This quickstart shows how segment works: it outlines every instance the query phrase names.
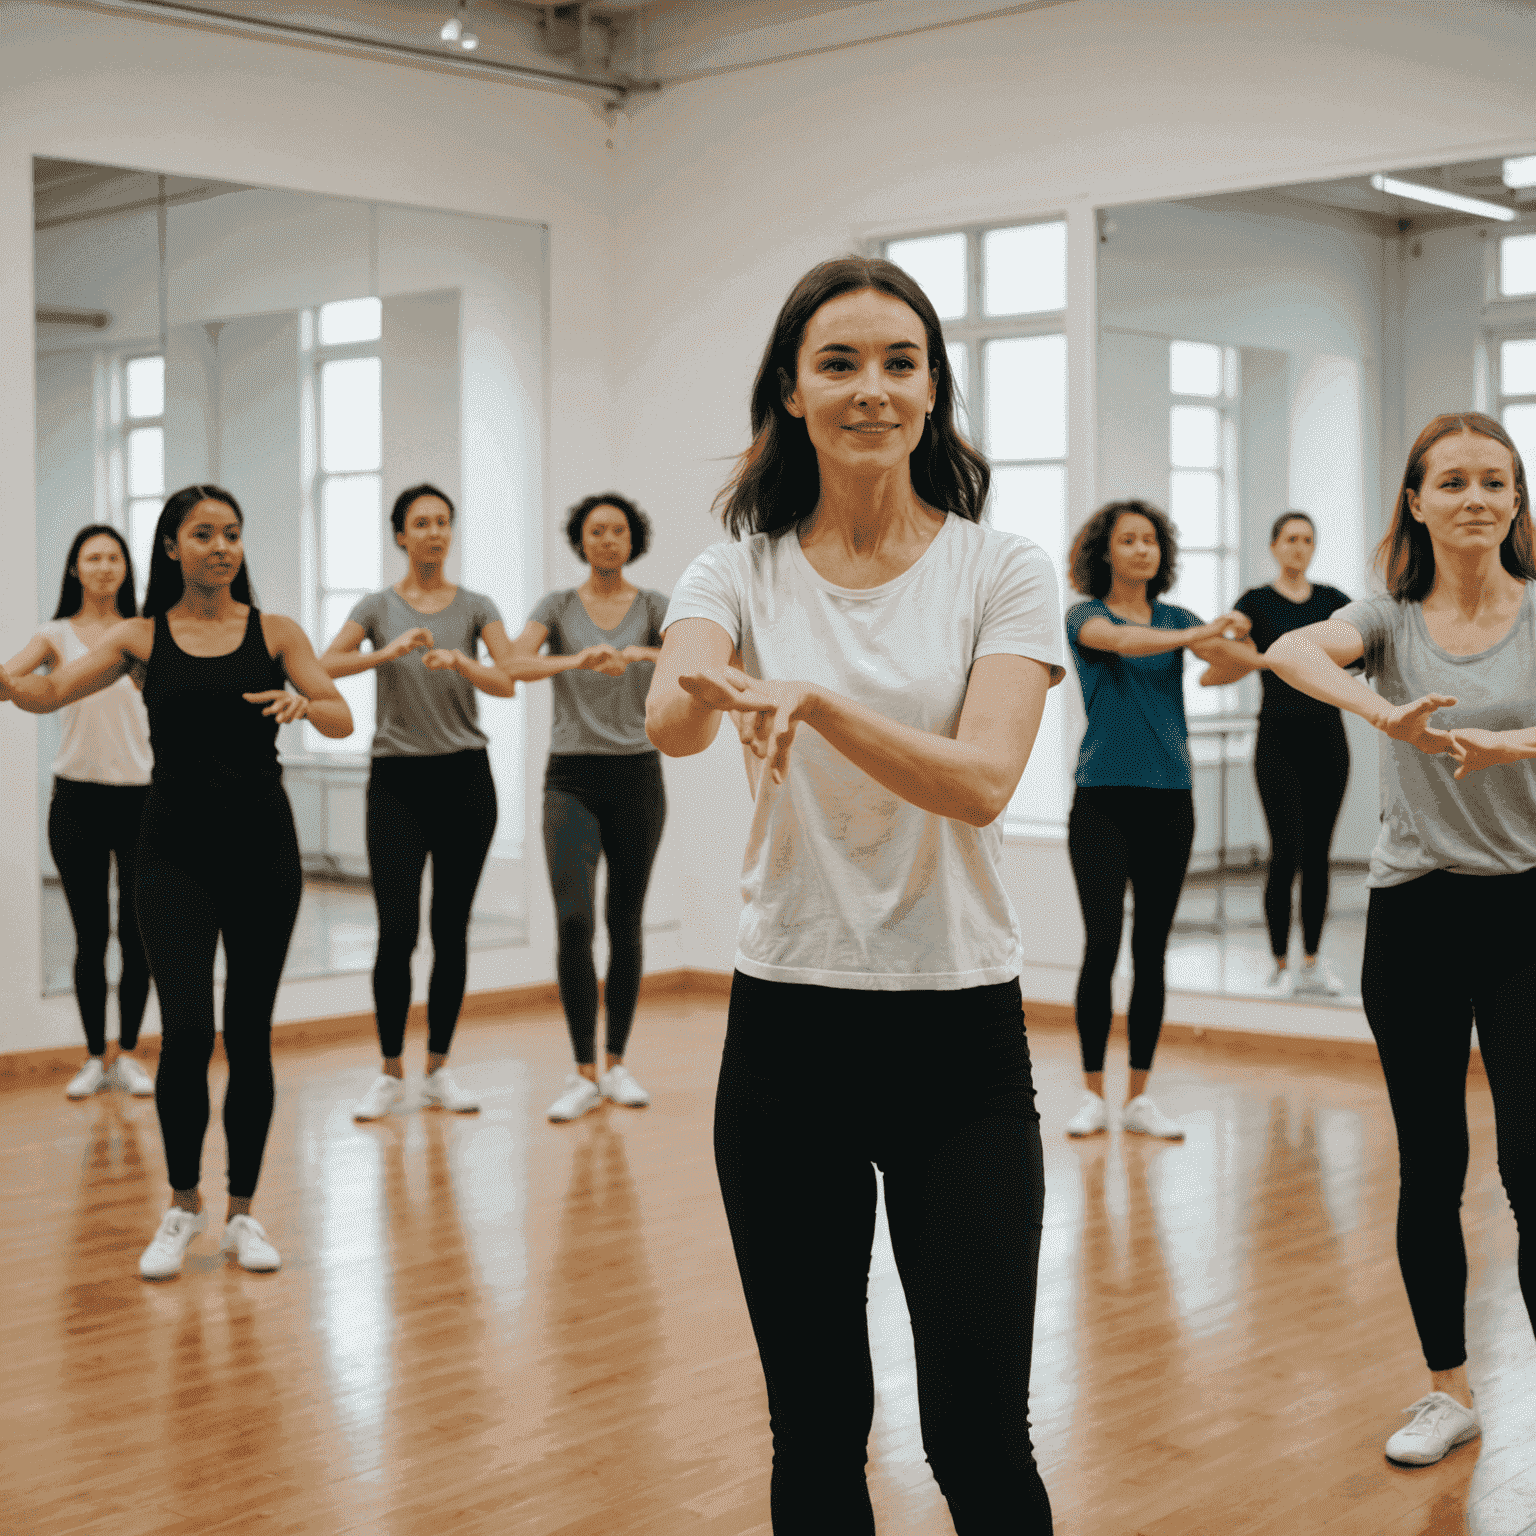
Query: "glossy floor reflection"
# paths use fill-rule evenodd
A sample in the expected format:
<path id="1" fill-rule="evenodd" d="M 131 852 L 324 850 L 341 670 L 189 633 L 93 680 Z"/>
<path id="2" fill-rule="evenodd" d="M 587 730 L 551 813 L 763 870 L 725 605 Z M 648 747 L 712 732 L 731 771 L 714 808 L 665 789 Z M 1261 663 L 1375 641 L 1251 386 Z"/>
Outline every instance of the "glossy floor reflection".
<path id="1" fill-rule="evenodd" d="M 644 1004 L 630 1060 L 656 1100 L 645 1112 L 607 1108 L 564 1128 L 543 1120 L 566 1066 L 557 1014 L 465 1025 L 454 1052 L 457 1074 L 485 1095 L 475 1118 L 413 1110 L 361 1127 L 348 1114 L 374 1067 L 365 1039 L 279 1054 L 279 1105 L 257 1212 L 286 1257 L 280 1274 L 252 1276 L 218 1261 L 214 1231 L 196 1241 L 180 1280 L 150 1287 L 134 1266 L 163 1206 L 163 1166 L 152 1104 L 113 1094 L 70 1105 L 59 1081 L 7 1091 L 0 1182 L 5 1228 L 0 1414 L 8 1477 L 0 1529 L 35 1536 L 182 1536 L 248 1532 L 355 1536 L 762 1536 L 767 1530 L 767 1409 L 714 1180 L 709 1125 L 724 1002 L 682 996 Z M 1192 1044 L 1165 1048 L 1154 1079 L 1158 1100 L 1189 1129 L 1182 1146 L 1111 1135 L 1072 1143 L 1059 1133 L 1078 1093 L 1074 1036 L 1038 1026 L 1031 1033 L 1045 1127 L 1048 1190 L 1033 1400 L 1039 1456 L 1063 1536 L 1523 1536 L 1536 1526 L 1536 1354 L 1514 1276 L 1514 1226 L 1496 1179 L 1487 1086 L 1473 1079 L 1473 1172 L 1465 1205 L 1473 1272 L 1469 1327 L 1485 1437 L 1432 1469 L 1391 1468 L 1380 1446 L 1422 1387 L 1421 1365 L 1393 1254 L 1396 1159 L 1379 1075 L 1366 1065 L 1265 1063 Z M 881 1223 L 869 1296 L 878 1396 L 869 1474 L 882 1536 L 933 1536 L 953 1529 L 922 1456 L 905 1307 Z M 213 1198 L 222 1178 L 222 1135 L 212 1132 L 203 1188 Z"/>

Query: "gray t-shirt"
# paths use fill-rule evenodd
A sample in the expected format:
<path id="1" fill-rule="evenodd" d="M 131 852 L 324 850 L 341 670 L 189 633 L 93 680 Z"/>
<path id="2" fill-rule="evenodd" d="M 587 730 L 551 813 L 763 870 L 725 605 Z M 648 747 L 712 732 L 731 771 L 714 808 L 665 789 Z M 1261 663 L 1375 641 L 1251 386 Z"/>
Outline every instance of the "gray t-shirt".
<path id="1" fill-rule="evenodd" d="M 553 675 L 554 704 L 551 752 L 555 754 L 632 755 L 656 750 L 645 734 L 645 704 L 654 671 L 652 662 L 630 664 L 620 678 L 576 669 Z M 631 645 L 659 648 L 662 642 L 661 629 L 670 598 L 658 592 L 641 588 L 618 626 L 606 631 L 594 624 L 575 588 L 546 594 L 530 615 L 530 621 L 547 628 L 549 655 L 573 655 L 593 645 L 606 643 L 620 650 Z"/>
<path id="2" fill-rule="evenodd" d="M 1458 782 L 1454 779 L 1455 761 L 1451 754 L 1427 755 L 1407 743 L 1390 741 L 1381 754 L 1382 829 L 1372 856 L 1368 886 L 1383 887 L 1400 884 L 1436 869 L 1479 876 L 1518 873 L 1536 867 L 1536 760 L 1487 767 Z M 1429 637 L 1419 602 L 1399 602 L 1386 594 L 1353 601 L 1331 616 L 1354 627 L 1365 641 L 1364 670 L 1385 700 L 1400 705 L 1434 692 L 1455 697 L 1457 705 L 1437 711 L 1429 722 L 1437 728 L 1528 729 L 1536 721 L 1536 584 L 1527 581 L 1518 615 L 1506 635 L 1489 649 L 1471 656 L 1450 655 Z"/>
<path id="3" fill-rule="evenodd" d="M 376 727 L 370 753 L 375 757 L 443 755 L 486 747 L 488 739 L 479 726 L 475 687 L 454 671 L 427 669 L 422 649 L 377 667 Z M 348 619 L 361 625 L 375 650 L 382 648 L 413 628 L 424 627 L 432 633 L 435 648 L 458 650 L 470 659 L 477 659 L 478 643 L 485 626 L 502 618 L 491 598 L 459 587 L 448 607 L 434 614 L 412 608 L 390 587 L 359 600 Z"/>

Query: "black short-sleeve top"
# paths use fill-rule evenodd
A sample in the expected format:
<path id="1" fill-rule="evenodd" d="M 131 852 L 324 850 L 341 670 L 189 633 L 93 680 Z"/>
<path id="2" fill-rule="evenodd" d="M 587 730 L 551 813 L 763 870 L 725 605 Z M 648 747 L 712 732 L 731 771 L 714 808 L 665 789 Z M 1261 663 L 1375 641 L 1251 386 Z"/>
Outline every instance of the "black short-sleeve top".
<path id="1" fill-rule="evenodd" d="M 1281 635 L 1324 620 L 1352 600 L 1338 588 L 1314 583 L 1309 598 L 1301 603 L 1294 602 L 1269 585 L 1248 589 L 1234 606 L 1251 620 L 1250 637 L 1261 654 Z M 1338 710 L 1295 689 L 1268 670 L 1261 673 L 1262 695 L 1260 718 L 1322 718 L 1338 715 Z"/>

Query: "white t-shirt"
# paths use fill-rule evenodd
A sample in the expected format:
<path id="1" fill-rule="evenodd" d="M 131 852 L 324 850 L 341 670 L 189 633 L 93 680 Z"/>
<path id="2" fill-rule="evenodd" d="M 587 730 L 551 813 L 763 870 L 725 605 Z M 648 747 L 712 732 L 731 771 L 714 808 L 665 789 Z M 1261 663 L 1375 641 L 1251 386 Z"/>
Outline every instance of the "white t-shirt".
<path id="1" fill-rule="evenodd" d="M 108 687 L 60 710 L 61 744 L 51 769 L 55 776 L 72 781 L 114 785 L 147 785 L 151 779 L 153 762 L 147 714 L 139 687 L 126 675 Z M 89 653 L 67 619 L 45 622 L 37 632 L 49 639 L 65 665 Z"/>
<path id="2" fill-rule="evenodd" d="M 784 784 L 762 775 L 745 858 L 736 968 L 759 979 L 864 990 L 952 990 L 1008 982 L 1021 972 L 1020 927 L 998 873 L 1001 822 L 981 828 L 921 810 L 883 787 L 803 723 L 797 731 Z M 1065 648 L 1056 574 L 1043 550 L 1030 541 L 950 515 L 918 562 L 894 580 L 864 591 L 837 587 L 814 572 L 794 532 L 713 545 L 692 562 L 673 594 L 665 622 L 709 618 L 727 631 L 754 677 L 814 682 L 918 730 L 954 737 L 973 661 L 990 654 L 1021 655 L 1048 664 L 1054 684 L 1064 673 Z"/>

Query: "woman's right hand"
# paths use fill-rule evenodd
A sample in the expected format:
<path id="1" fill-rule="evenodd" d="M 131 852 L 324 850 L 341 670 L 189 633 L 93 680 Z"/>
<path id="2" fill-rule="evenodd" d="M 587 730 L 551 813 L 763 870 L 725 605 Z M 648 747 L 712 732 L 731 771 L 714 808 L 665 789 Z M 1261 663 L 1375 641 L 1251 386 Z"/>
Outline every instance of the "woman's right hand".
<path id="1" fill-rule="evenodd" d="M 401 635 L 384 647 L 381 653 L 381 660 L 391 661 L 402 658 L 415 649 L 434 649 L 434 638 L 430 630 L 424 627 L 416 627 Z"/>
<path id="2" fill-rule="evenodd" d="M 1458 701 L 1452 696 L 1428 695 L 1402 705 L 1385 707 L 1373 722 L 1379 730 L 1393 739 L 1410 744 L 1428 755 L 1435 755 L 1451 750 L 1454 744 L 1451 732 L 1431 727 L 1428 723 L 1429 717 L 1440 709 L 1452 706 Z"/>
<path id="3" fill-rule="evenodd" d="M 1199 637 L 1203 640 L 1212 639 L 1242 640 L 1247 637 L 1251 629 L 1252 620 L 1247 615 L 1235 609 L 1218 617 L 1203 628 L 1205 632 Z"/>
<path id="4" fill-rule="evenodd" d="M 594 671 L 612 677 L 622 676 L 628 664 L 622 653 L 609 644 L 599 644 L 584 649 L 574 656 L 575 669 Z"/>

